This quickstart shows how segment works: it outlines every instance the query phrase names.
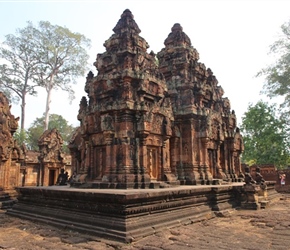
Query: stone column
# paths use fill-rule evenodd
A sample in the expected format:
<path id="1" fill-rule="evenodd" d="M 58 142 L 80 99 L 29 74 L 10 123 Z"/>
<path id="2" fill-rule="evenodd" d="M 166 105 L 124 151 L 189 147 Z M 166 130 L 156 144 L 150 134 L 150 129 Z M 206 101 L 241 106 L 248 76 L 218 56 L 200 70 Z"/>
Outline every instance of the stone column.
<path id="1" fill-rule="evenodd" d="M 140 138 L 139 157 L 140 170 L 141 180 L 141 187 L 144 188 L 148 186 L 146 185 L 150 183 L 150 178 L 149 173 L 147 167 L 147 139 L 146 139 L 148 135 L 147 133 L 142 133 Z"/>
<path id="2" fill-rule="evenodd" d="M 218 176 L 216 176 L 220 179 L 226 179 L 225 173 L 224 173 L 220 163 L 221 153 L 220 147 L 221 143 L 218 143 L 217 148 L 217 155 L 216 164 Z"/>
<path id="3" fill-rule="evenodd" d="M 229 154 L 230 151 L 229 150 L 228 140 L 225 140 L 224 145 L 224 157 L 225 171 L 226 177 L 227 179 L 231 178 L 230 175 L 230 169 Z"/>
<path id="4" fill-rule="evenodd" d="M 110 180 L 111 174 L 110 167 L 111 169 L 112 159 L 114 159 L 116 158 L 112 156 L 116 155 L 112 152 L 112 143 L 114 136 L 114 132 L 112 131 L 106 131 L 102 134 L 104 135 L 105 145 L 106 161 L 104 174 L 102 178 L 103 183 L 104 182 L 108 182 L 113 180 Z"/>
<path id="5" fill-rule="evenodd" d="M 195 182 L 199 180 L 198 165 L 195 158 L 195 154 L 198 153 L 194 151 L 196 151 L 196 138 L 194 124 L 194 119 L 190 119 L 190 149 L 191 147 L 190 153 L 191 151 L 190 157 L 190 161 L 192 168 L 192 180 L 194 184 Z"/>
<path id="6" fill-rule="evenodd" d="M 237 175 L 235 173 L 235 166 L 234 161 L 235 163 L 234 159 L 235 159 L 234 153 L 235 152 L 231 151 L 231 155 L 230 160 L 231 158 L 230 169 L 231 177 L 234 179 L 238 178 L 237 177 Z"/>
<path id="7" fill-rule="evenodd" d="M 181 147 L 180 144 L 181 138 L 179 137 L 174 137 L 172 140 L 170 152 L 171 156 L 171 163 L 170 161 L 171 167 L 171 172 L 174 167 L 174 172 L 180 181 L 184 181 L 184 174 L 181 163 L 180 147 Z"/>
<path id="8" fill-rule="evenodd" d="M 177 177 L 171 172 L 170 165 L 170 150 L 169 141 L 168 139 L 164 141 L 163 140 L 162 151 L 162 165 L 164 177 L 162 175 L 162 179 L 160 180 L 164 181 L 163 177 L 164 178 L 165 176 L 167 182 L 172 183 L 176 183 L 177 179 Z"/>
<path id="9" fill-rule="evenodd" d="M 203 138 L 201 139 L 202 141 L 202 151 L 201 149 L 202 153 L 202 165 L 204 169 L 205 179 L 208 180 L 212 180 L 212 175 L 209 170 L 209 162 L 207 150 L 208 138 Z"/>

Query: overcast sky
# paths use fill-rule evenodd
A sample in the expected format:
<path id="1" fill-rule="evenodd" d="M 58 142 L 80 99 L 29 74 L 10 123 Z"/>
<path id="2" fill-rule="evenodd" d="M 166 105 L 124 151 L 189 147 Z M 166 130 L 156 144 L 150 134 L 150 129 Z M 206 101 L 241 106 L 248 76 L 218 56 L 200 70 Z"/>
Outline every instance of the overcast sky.
<path id="1" fill-rule="evenodd" d="M 282 0 L 223 0 L 205 0 L 201 1 L 193 0 L 184 0 L 172 1 L 168 0 L 100 1 L 60 1 L 4 1 L 0 1 L 0 22 L 1 26 L 0 33 L 0 41 L 4 40 L 6 34 L 15 34 L 16 28 L 23 28 L 27 25 L 27 21 L 32 21 L 35 25 L 40 21 L 48 21 L 52 24 L 68 27 L 71 31 L 80 33 L 92 40 L 92 46 L 89 52 L 90 56 L 90 69 L 96 74 L 96 70 L 93 64 L 97 54 L 105 51 L 103 44 L 113 33 L 113 29 L 125 9 L 130 9 L 141 31 L 140 35 L 145 38 L 150 47 L 148 53 L 152 50 L 157 54 L 164 46 L 164 42 L 175 23 L 180 23 L 185 33 L 190 37 L 192 44 L 200 54 L 200 62 L 212 70 L 225 92 L 224 96 L 230 99 L 232 108 L 236 113 L 239 125 L 242 116 L 247 109 L 249 103 L 255 103 L 262 98 L 260 93 L 264 79 L 254 77 L 259 70 L 274 62 L 274 58 L 269 55 L 269 47 L 281 34 L 281 25 L 290 20 L 290 1 Z M 87 94 L 84 92 L 85 76 L 78 80 L 78 84 L 73 86 L 76 93 L 76 99 L 69 105 L 68 95 L 60 91 L 54 91 L 52 96 L 51 113 L 62 115 L 71 125 L 78 126 L 77 115 L 81 98 Z M 27 101 L 25 128 L 29 127 L 36 117 L 41 117 L 45 110 L 45 92 L 39 88 L 38 98 L 28 96 Z M 20 117 L 20 106 L 13 104 L 11 113 Z"/>

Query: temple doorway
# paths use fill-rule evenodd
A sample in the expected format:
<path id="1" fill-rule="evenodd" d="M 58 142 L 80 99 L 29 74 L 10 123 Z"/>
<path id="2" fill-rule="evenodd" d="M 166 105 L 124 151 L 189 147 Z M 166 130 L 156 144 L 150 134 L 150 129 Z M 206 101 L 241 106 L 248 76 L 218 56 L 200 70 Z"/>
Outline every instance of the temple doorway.
<path id="1" fill-rule="evenodd" d="M 49 181 L 48 185 L 51 186 L 56 184 L 55 175 L 55 170 L 49 170 Z"/>

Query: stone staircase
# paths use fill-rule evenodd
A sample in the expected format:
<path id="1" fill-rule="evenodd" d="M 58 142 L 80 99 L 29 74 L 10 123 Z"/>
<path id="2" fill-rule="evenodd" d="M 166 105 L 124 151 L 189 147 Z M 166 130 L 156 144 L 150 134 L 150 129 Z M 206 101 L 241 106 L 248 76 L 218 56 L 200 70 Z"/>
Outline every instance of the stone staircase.
<path id="1" fill-rule="evenodd" d="M 3 191 L 4 190 L 0 188 L 0 209 L 7 209 L 12 207 L 17 201 L 16 197 L 13 193 L 12 195 L 7 192 Z"/>

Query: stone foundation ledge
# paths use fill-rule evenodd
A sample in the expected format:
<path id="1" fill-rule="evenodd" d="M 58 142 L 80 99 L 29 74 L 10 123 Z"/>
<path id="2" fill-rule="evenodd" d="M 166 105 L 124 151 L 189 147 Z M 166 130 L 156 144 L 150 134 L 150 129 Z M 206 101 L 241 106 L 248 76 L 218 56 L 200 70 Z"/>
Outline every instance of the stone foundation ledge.
<path id="1" fill-rule="evenodd" d="M 217 211 L 224 211 L 234 209 L 239 205 L 237 201 L 242 184 L 234 184 L 236 185 L 208 186 L 182 186 L 163 189 L 130 190 L 92 189 L 79 189 L 66 186 L 40 187 L 30 188 L 23 187 L 17 189 L 19 193 L 19 201 L 11 209 L 7 210 L 7 214 L 31 220 L 39 221 L 43 223 L 47 223 L 65 229 L 69 229 L 84 232 L 104 238 L 125 242 L 130 242 L 162 230 L 167 227 L 174 227 L 183 224 L 189 224 L 214 217 Z"/>

